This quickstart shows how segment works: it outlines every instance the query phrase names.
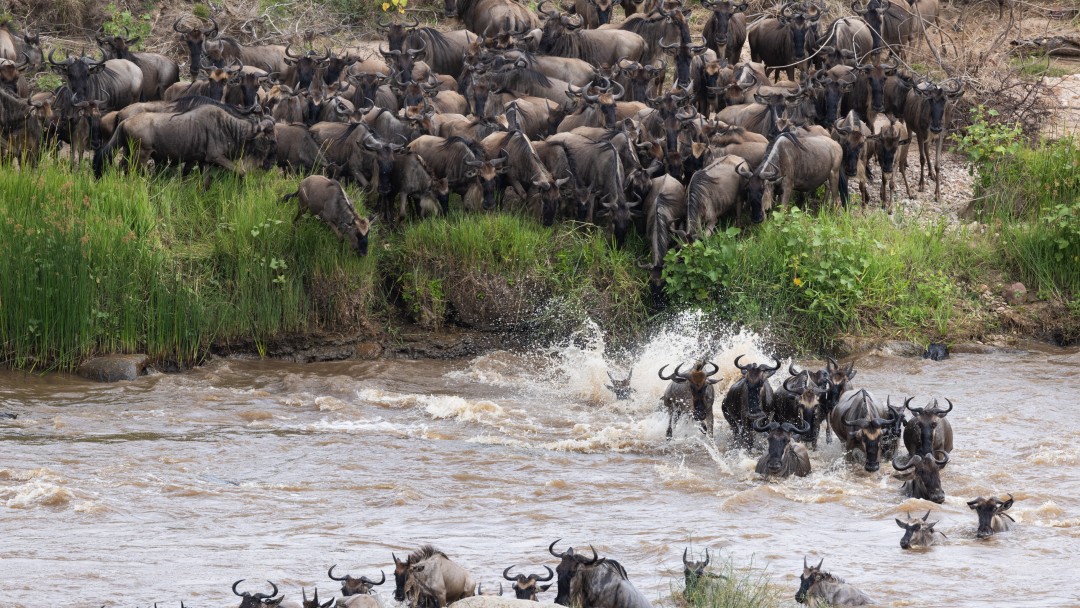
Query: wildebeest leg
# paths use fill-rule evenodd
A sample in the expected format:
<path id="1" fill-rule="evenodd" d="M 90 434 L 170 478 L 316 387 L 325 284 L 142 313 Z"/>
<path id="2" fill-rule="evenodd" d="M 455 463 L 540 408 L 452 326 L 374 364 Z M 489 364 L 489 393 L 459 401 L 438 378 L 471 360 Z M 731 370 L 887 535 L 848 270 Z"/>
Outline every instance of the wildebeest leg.
<path id="1" fill-rule="evenodd" d="M 204 162 L 201 167 L 202 177 L 202 188 L 204 191 L 209 190 L 211 184 L 212 176 L 212 170 L 210 165 Z"/>
<path id="2" fill-rule="evenodd" d="M 940 133 L 936 139 L 935 156 L 935 172 L 934 176 L 935 180 L 935 201 L 940 202 L 940 165 L 943 142 L 943 138 Z"/>
<path id="3" fill-rule="evenodd" d="M 865 179 L 861 179 L 859 182 L 860 193 L 862 198 L 862 206 L 865 208 L 870 200 L 869 194 Z"/>

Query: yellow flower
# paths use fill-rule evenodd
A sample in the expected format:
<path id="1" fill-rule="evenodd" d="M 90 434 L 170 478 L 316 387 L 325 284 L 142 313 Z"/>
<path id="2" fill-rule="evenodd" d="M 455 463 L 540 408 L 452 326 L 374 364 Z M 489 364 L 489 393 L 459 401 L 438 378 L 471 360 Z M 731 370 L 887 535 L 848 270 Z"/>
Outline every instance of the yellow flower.
<path id="1" fill-rule="evenodd" d="M 383 11 L 387 11 L 391 5 L 387 2 L 384 2 L 382 5 L 382 9 Z"/>
<path id="2" fill-rule="evenodd" d="M 793 282 L 796 286 L 800 287 L 803 285 L 803 281 L 798 277 L 797 276 L 793 279 Z"/>

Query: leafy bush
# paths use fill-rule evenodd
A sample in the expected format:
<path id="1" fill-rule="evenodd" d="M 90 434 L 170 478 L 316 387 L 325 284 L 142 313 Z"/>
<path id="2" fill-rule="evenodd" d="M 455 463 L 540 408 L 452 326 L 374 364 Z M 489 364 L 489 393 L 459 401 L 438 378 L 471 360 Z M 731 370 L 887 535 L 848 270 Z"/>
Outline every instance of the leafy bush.
<path id="1" fill-rule="evenodd" d="M 104 12 L 107 18 L 102 24 L 103 31 L 110 36 L 122 36 L 126 38 L 138 37 L 139 41 L 133 46 L 131 50 L 139 50 L 151 32 L 153 25 L 153 18 L 149 13 L 136 17 L 127 9 L 120 10 L 116 4 L 111 3 L 105 7 Z"/>
<path id="2" fill-rule="evenodd" d="M 971 109 L 970 125 L 960 132 L 952 136 L 957 145 L 957 150 L 968 157 L 968 170 L 971 175 L 978 173 L 983 188 L 993 180 L 995 167 L 1003 158 L 1014 155 L 1022 149 L 1023 141 L 1022 129 L 1019 123 L 1007 124 L 992 121 L 1000 114 L 997 110 L 980 105 Z"/>
<path id="3" fill-rule="evenodd" d="M 688 608 L 773 608 L 779 606 L 785 594 L 771 584 L 764 570 L 754 569 L 752 562 L 748 568 L 736 568 L 733 561 L 729 559 L 721 563 L 719 571 L 698 580 L 693 587 L 682 590 L 681 598 Z"/>

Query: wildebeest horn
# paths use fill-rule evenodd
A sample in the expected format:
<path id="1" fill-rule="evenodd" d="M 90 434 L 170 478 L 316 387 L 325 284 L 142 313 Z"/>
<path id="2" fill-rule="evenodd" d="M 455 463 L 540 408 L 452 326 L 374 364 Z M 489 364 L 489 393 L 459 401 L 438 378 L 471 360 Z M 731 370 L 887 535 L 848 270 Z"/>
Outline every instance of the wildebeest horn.
<path id="1" fill-rule="evenodd" d="M 839 369 L 839 366 L 835 359 L 831 357 L 826 357 L 827 361 L 827 369 Z"/>
<path id="2" fill-rule="evenodd" d="M 688 548 L 684 548 L 684 551 L 682 559 L 684 566 L 685 567 L 689 568 L 691 564 L 687 561 Z"/>
<path id="3" fill-rule="evenodd" d="M 599 561 L 599 557 L 594 547 L 590 543 L 590 549 L 593 553 L 593 557 L 589 560 L 584 561 L 583 564 L 588 565 L 594 564 Z"/>
<path id="4" fill-rule="evenodd" d="M 927 454 L 927 456 L 933 458 L 933 459 L 939 468 L 944 468 L 948 463 L 950 458 L 948 453 L 944 451 L 944 459 L 942 460 L 937 459 L 937 457 L 931 454 Z"/>
<path id="5" fill-rule="evenodd" d="M 684 381 L 679 374 L 679 371 L 681 367 L 681 363 L 677 366 L 675 371 L 669 376 L 664 376 L 663 373 L 667 366 L 667 364 L 658 370 L 658 375 L 660 379 L 670 381 L 680 382 Z"/>
<path id="6" fill-rule="evenodd" d="M 912 408 L 909 404 L 915 397 L 908 397 L 904 403 L 904 407 L 913 413 L 913 414 L 918 415 L 922 414 L 925 408 Z"/>
<path id="7" fill-rule="evenodd" d="M 1008 493 L 1009 499 L 1003 502 L 998 500 L 999 503 L 998 510 L 1003 511 L 1009 509 L 1013 505 L 1014 501 L 1013 495 L 1010 493 Z"/>
<path id="8" fill-rule="evenodd" d="M 180 24 L 184 17 L 180 17 L 174 22 L 173 29 L 177 32 L 183 34 L 187 34 L 193 30 L 193 28 L 181 29 Z"/>
<path id="9" fill-rule="evenodd" d="M 504 579 L 511 581 L 516 581 L 516 578 L 513 578 L 509 576 L 509 571 L 516 565 L 511 565 L 511 566 L 504 569 L 503 574 Z"/>
<path id="10" fill-rule="evenodd" d="M 268 580 L 267 582 L 271 585 L 273 591 L 269 594 L 258 593 L 251 596 L 255 599 L 267 599 L 272 597 L 278 593 L 278 589 L 273 582 Z"/>
<path id="11" fill-rule="evenodd" d="M 949 408 L 943 411 L 937 408 L 935 402 L 935 407 L 933 413 L 940 417 L 945 417 L 948 413 L 952 411 L 953 405 L 951 401 L 947 398 L 944 400 L 949 404 Z"/>
<path id="12" fill-rule="evenodd" d="M 287 57 L 295 59 L 299 59 L 302 58 L 302 55 L 298 55 L 291 52 L 291 44 L 288 44 L 284 52 Z"/>
<path id="13" fill-rule="evenodd" d="M 559 16 L 558 10 L 544 10 L 543 6 L 551 1 L 549 0 L 543 0 L 537 7 L 537 11 L 542 14 L 550 18 Z"/>
<path id="14" fill-rule="evenodd" d="M 790 433 L 803 434 L 810 430 L 810 425 L 808 421 L 802 420 L 802 427 L 797 427 L 790 423 L 785 422 L 781 426 L 782 429 Z"/>
<path id="15" fill-rule="evenodd" d="M 213 27 L 208 30 L 204 29 L 203 32 L 206 37 L 215 37 L 218 32 L 219 27 L 216 21 L 213 16 L 209 17 Z"/>
<path id="16" fill-rule="evenodd" d="M 892 465 L 895 470 L 900 471 L 908 470 L 918 464 L 922 459 L 920 456 L 916 455 L 910 457 L 907 463 L 902 465 L 898 462 L 901 457 L 902 459 L 902 455 L 896 455 L 892 461 Z"/>
<path id="17" fill-rule="evenodd" d="M 780 423 L 774 422 L 767 422 L 768 418 L 764 415 L 760 415 L 752 421 L 753 430 L 760 432 L 768 432 L 780 427 Z"/>
<path id="18" fill-rule="evenodd" d="M 243 594 L 239 593 L 236 588 L 239 584 L 245 580 L 246 579 L 239 579 L 233 584 L 232 589 L 233 593 L 238 596 L 243 597 L 244 597 Z"/>
<path id="19" fill-rule="evenodd" d="M 410 55 L 414 56 L 423 52 L 426 52 L 427 42 L 425 38 L 420 38 L 422 45 L 418 48 L 411 48 L 407 51 Z"/>
<path id="20" fill-rule="evenodd" d="M 679 43 L 674 43 L 667 46 L 664 42 L 664 37 L 662 36 L 658 43 L 660 47 L 666 50 L 679 47 Z"/>
<path id="21" fill-rule="evenodd" d="M 734 361 L 734 363 L 735 367 L 741 370 L 745 370 L 749 369 L 749 365 L 747 366 L 742 366 L 739 362 L 744 355 L 738 355 Z"/>
<path id="22" fill-rule="evenodd" d="M 545 578 L 540 578 L 536 575 L 530 575 L 530 577 L 536 576 L 535 580 L 539 582 L 544 582 L 552 580 L 554 577 L 554 572 L 549 566 L 544 566 L 548 573 L 548 576 Z"/>
<path id="23" fill-rule="evenodd" d="M 70 62 L 70 58 L 68 58 L 62 63 L 58 63 L 54 60 L 55 48 L 50 50 L 47 58 L 49 63 L 54 66 L 59 67 L 64 67 Z"/>
<path id="24" fill-rule="evenodd" d="M 613 95 L 613 99 L 617 101 L 618 100 L 622 99 L 625 92 L 624 88 L 621 84 L 617 82 L 613 82 L 613 85 L 619 89 L 618 93 Z"/>
<path id="25" fill-rule="evenodd" d="M 769 368 L 764 368 L 768 371 L 770 371 L 774 372 L 780 369 L 781 365 L 781 364 L 780 360 L 774 357 L 775 364 L 773 367 Z"/>
<path id="26" fill-rule="evenodd" d="M 334 577 L 332 573 L 334 568 L 336 567 L 336 564 L 330 567 L 328 571 L 328 575 L 331 580 L 339 581 L 343 581 L 347 579 L 348 575 L 344 577 Z"/>
<path id="27" fill-rule="evenodd" d="M 784 380 L 782 387 L 789 392 L 793 393 L 797 392 L 796 389 L 789 386 L 789 382 L 793 380 L 797 380 L 799 376 L 795 375 L 791 375 L 788 379 Z"/>
<path id="28" fill-rule="evenodd" d="M 361 576 L 360 579 L 361 581 L 374 586 L 380 585 L 386 582 L 386 577 L 384 571 L 380 570 L 381 580 L 377 582 L 367 578 L 366 576 Z"/>
<path id="29" fill-rule="evenodd" d="M 567 556 L 568 552 L 556 553 L 554 551 L 554 547 L 562 538 L 552 542 L 549 546 L 549 553 L 553 556 L 561 559 Z"/>

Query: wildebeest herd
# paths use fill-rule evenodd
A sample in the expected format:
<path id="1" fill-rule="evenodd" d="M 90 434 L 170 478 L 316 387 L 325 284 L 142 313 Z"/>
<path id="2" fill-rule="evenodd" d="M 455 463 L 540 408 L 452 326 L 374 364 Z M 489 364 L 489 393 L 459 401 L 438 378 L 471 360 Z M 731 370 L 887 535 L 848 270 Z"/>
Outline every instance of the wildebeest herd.
<path id="1" fill-rule="evenodd" d="M 934 82 L 903 67 L 910 46 L 925 37 L 925 25 L 936 20 L 937 0 L 854 0 L 852 15 L 826 20 L 829 11 L 815 0 L 787 1 L 752 15 L 739 0 L 702 0 L 710 16 L 700 37 L 692 36 L 686 0 L 621 0 L 626 19 L 616 24 L 612 0 L 577 0 L 571 6 L 542 1 L 535 12 L 516 0 L 446 0 L 445 13 L 464 27 L 449 32 L 422 26 L 416 18 L 377 21 L 387 37 L 377 60 L 361 47 L 303 49 L 281 44 L 247 45 L 222 34 L 217 20 L 182 17 L 172 24 L 186 55 L 187 81 L 180 81 L 181 66 L 168 56 L 131 50 L 139 38 L 98 33 L 99 54 L 75 56 L 44 48 L 39 36 L 18 32 L 9 20 L 0 25 L 0 153 L 32 166 L 45 148 L 67 142 L 73 158 L 92 150 L 94 172 L 100 176 L 121 152 L 127 164 L 178 165 L 186 174 L 199 165 L 208 184 L 211 165 L 244 174 L 243 163 L 327 176 L 368 189 L 383 222 L 392 226 L 411 214 L 447 213 L 450 194 L 460 195 L 466 210 L 490 210 L 511 203 L 549 225 L 561 217 L 609 228 L 618 246 L 636 229 L 649 243 L 650 282 L 658 296 L 665 254 L 673 244 L 707 236 L 721 222 L 763 222 L 775 193 L 782 203 L 824 187 L 827 199 L 848 201 L 848 187 L 858 182 L 864 205 L 871 200 L 869 178 L 880 170 L 880 204 L 890 208 L 897 171 L 904 178 L 909 140 L 916 138 L 920 155 L 920 190 L 929 174 L 938 194 L 941 145 L 953 100 L 964 90 L 960 80 Z M 355 245 L 367 235 L 352 204 L 331 184 L 301 188 L 301 211 L 309 208 Z M 31 93 L 25 75 L 50 68 L 65 80 L 57 90 Z M 752 62 L 739 62 L 748 40 Z M 333 199 L 313 201 L 316 190 Z"/>
<path id="2" fill-rule="evenodd" d="M 823 420 L 827 443 L 834 434 L 851 460 L 861 460 L 866 473 L 878 472 L 882 458 L 891 462 L 896 477 L 903 480 L 902 493 L 907 497 L 942 503 L 946 500 L 940 474 L 949 461 L 953 446 L 953 428 L 947 416 L 955 407 L 948 398 L 943 408 L 937 398 L 922 407 L 912 407 L 913 396 L 894 406 L 888 398 L 883 405 L 866 389 L 855 389 L 852 382 L 857 373 L 852 362 L 844 366 L 830 358 L 822 371 L 800 370 L 789 364 L 789 376 L 775 392 L 767 380 L 782 367 L 777 359 L 770 364 L 742 363 L 743 354 L 733 361 L 741 375 L 724 394 L 720 410 L 731 428 L 734 447 L 752 450 L 755 446 L 754 432 L 766 435 L 765 451 L 757 461 L 755 472 L 769 477 L 808 476 L 812 470 L 807 443 L 815 451 Z M 714 377 L 720 367 L 705 359 L 698 359 L 685 373 L 679 364 L 671 374 L 665 375 L 666 365 L 658 371 L 659 378 L 670 382 L 660 401 L 669 418 L 667 438 L 681 417 L 690 417 L 710 439 L 713 433 Z M 816 567 L 804 564 L 804 570 L 797 600 L 820 598 L 832 605 L 859 605 L 871 603 L 864 594 Z M 981 539 L 1011 528 L 1012 519 L 1006 512 L 1014 502 L 1011 494 L 1008 500 L 979 497 L 966 503 L 978 514 L 977 538 Z M 905 531 L 899 545 L 904 549 L 932 546 L 943 534 L 935 529 L 929 511 L 921 518 L 895 519 L 898 526 Z M 611 375 L 611 389 L 619 400 L 630 396 L 619 389 L 624 383 Z M 901 439 L 907 454 L 899 452 Z"/>

